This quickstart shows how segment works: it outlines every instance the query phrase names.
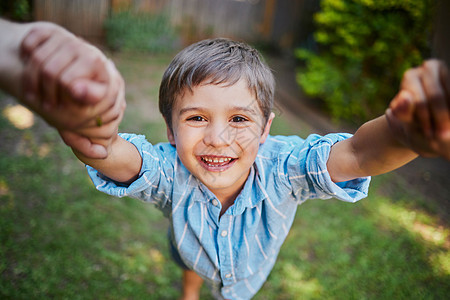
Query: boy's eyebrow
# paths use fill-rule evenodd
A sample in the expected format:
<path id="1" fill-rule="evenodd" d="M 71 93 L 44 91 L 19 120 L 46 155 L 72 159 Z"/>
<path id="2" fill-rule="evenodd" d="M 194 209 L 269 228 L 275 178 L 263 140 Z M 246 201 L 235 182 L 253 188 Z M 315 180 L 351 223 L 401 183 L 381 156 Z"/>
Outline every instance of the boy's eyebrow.
<path id="1" fill-rule="evenodd" d="M 200 107 L 185 107 L 187 108 L 182 108 L 179 113 L 179 115 L 181 115 L 187 112 L 192 111 L 204 111 L 204 109 Z"/>
<path id="2" fill-rule="evenodd" d="M 249 106 L 235 106 L 230 109 L 232 111 L 241 111 L 252 114 L 256 114 L 258 113 L 253 107 Z M 207 109 L 200 107 L 185 107 L 180 110 L 179 115 L 192 111 L 204 111 Z"/>
<path id="3" fill-rule="evenodd" d="M 230 110 L 237 111 L 243 111 L 247 113 L 253 114 L 257 114 L 258 112 L 251 106 L 235 106 Z"/>

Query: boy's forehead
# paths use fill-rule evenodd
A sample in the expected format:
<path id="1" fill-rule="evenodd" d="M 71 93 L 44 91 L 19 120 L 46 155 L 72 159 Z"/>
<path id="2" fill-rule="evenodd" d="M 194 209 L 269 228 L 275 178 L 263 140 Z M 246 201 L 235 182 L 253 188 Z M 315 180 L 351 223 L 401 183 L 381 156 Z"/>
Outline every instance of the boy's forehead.
<path id="1" fill-rule="evenodd" d="M 173 108 L 180 105 L 182 103 L 183 106 L 189 106 L 197 100 L 196 96 L 199 95 L 199 90 L 205 87 L 211 86 L 212 87 L 220 87 L 217 89 L 209 89 L 210 92 L 213 93 L 213 97 L 208 98 L 207 101 L 212 104 L 230 104 L 229 106 L 236 109 L 240 109 L 255 114 L 263 114 L 260 105 L 259 101 L 256 97 L 256 93 L 248 85 L 246 80 L 241 79 L 236 82 L 231 82 L 213 83 L 208 80 L 206 80 L 196 86 L 186 87 L 176 96 L 173 104 Z M 228 87 L 235 88 L 242 94 L 236 99 L 229 99 L 225 102 L 221 95 L 223 91 L 220 88 L 230 88 Z M 233 102 L 238 102 L 238 105 L 233 105 Z M 246 93 L 248 95 L 241 96 Z M 232 101 L 237 100 L 239 101 Z"/>

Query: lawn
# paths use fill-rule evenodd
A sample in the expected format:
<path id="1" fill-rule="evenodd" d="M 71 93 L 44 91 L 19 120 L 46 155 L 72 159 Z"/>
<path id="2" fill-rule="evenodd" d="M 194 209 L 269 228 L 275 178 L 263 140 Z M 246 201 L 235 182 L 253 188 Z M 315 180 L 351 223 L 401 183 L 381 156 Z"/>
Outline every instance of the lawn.
<path id="1" fill-rule="evenodd" d="M 0 299 L 176 299 L 180 296 L 181 272 L 170 259 L 166 237 L 167 222 L 160 213 L 150 205 L 129 198 L 117 199 L 96 191 L 89 179 L 82 164 L 77 161 L 55 132 L 38 118 L 28 119 L 6 95 L 0 95 Z M 255 299 L 446 299 L 450 293 L 450 244 L 448 223 L 437 218 L 435 209 L 391 174 L 374 178 L 370 196 L 357 204 L 344 203 L 334 200 L 312 200 L 300 206 L 295 222 L 269 278 Z M 120 130 L 143 133 L 153 142 L 165 141 L 165 127 L 156 107 L 159 81 L 171 55 L 154 56 L 121 54 L 111 56 L 127 81 L 127 111 Z M 287 116 L 280 114 L 276 120 L 272 134 L 306 134 L 311 130 L 306 124 L 286 121 Z M 202 299 L 211 299 L 205 287 L 202 291 Z M 26 121 L 31 121 L 32 127 L 19 129 L 27 126 Z"/>

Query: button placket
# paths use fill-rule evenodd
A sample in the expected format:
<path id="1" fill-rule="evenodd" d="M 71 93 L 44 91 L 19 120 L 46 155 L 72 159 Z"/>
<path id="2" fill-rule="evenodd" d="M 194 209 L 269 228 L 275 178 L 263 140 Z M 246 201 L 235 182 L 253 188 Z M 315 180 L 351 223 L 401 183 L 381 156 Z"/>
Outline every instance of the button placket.
<path id="1" fill-rule="evenodd" d="M 221 218 L 218 230 L 219 236 L 218 244 L 219 244 L 220 269 L 220 272 L 224 285 L 228 285 L 233 282 L 232 267 L 232 259 L 230 251 L 230 245 L 229 234 L 232 234 L 229 230 L 230 222 L 232 222 L 232 216 L 224 214 Z"/>

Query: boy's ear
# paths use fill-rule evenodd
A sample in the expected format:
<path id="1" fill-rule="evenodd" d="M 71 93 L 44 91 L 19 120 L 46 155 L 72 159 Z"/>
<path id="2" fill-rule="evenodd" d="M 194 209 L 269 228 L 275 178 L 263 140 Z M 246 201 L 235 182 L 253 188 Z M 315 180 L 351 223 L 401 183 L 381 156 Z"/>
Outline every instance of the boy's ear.
<path id="1" fill-rule="evenodd" d="M 172 131 L 168 126 L 167 129 L 167 134 L 168 140 L 171 145 L 175 145 L 175 141 L 174 136 Z"/>
<path id="2" fill-rule="evenodd" d="M 269 134 L 272 122 L 275 116 L 275 115 L 272 111 L 271 113 L 268 120 L 266 124 L 263 132 L 260 139 L 260 144 L 263 144 L 266 140 Z"/>
<path id="3" fill-rule="evenodd" d="M 166 128 L 167 136 L 168 140 L 171 145 L 175 146 L 175 140 L 174 136 L 173 131 L 168 124 L 166 120 L 165 119 L 166 124 Z"/>

